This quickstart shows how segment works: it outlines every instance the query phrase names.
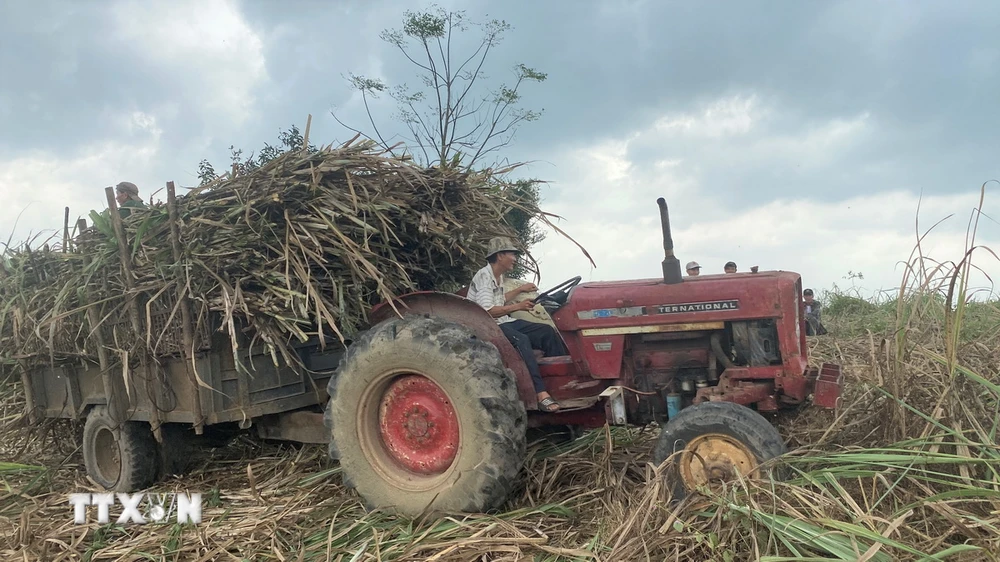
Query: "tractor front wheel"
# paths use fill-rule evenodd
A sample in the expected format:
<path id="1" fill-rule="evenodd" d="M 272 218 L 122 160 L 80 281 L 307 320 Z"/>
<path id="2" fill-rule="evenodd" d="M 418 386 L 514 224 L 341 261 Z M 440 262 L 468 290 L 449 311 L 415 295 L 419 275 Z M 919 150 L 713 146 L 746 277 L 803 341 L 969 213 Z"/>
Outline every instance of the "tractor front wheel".
<path id="1" fill-rule="evenodd" d="M 391 508 L 405 515 L 415 516 L 427 511 L 483 512 L 500 507 L 513 489 L 526 455 L 526 412 L 518 396 L 515 379 L 502 362 L 496 347 L 475 337 L 471 331 L 457 324 L 430 317 L 410 316 L 383 321 L 353 342 L 329 385 L 330 400 L 325 417 L 331 431 L 330 456 L 340 462 L 345 483 L 356 490 L 370 508 Z"/>
<path id="2" fill-rule="evenodd" d="M 673 499 L 681 499 L 702 486 L 711 486 L 719 482 L 731 482 L 741 478 L 760 478 L 763 474 L 760 464 L 783 454 L 787 451 L 779 433 L 763 416 L 748 407 L 728 402 L 706 402 L 683 410 L 663 427 L 653 455 L 654 462 L 659 465 L 669 458 L 671 460 L 666 468 L 668 480 L 673 482 Z"/>

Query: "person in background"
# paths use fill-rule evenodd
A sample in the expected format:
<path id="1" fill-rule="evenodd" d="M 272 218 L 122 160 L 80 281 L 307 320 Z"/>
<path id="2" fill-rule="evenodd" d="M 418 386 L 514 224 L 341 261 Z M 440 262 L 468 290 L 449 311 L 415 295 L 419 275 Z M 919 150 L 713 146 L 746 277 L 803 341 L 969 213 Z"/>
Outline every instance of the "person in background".
<path id="1" fill-rule="evenodd" d="M 701 267 L 696 261 L 691 261 L 686 264 L 686 272 L 688 276 L 699 276 Z"/>
<path id="2" fill-rule="evenodd" d="M 128 182 L 120 182 L 116 187 L 116 201 L 118 201 L 120 217 L 125 218 L 131 214 L 131 208 L 147 208 L 139 196 L 139 189 L 134 183 Z"/>
<path id="3" fill-rule="evenodd" d="M 821 303 L 814 300 L 814 291 L 808 288 L 803 291 L 803 299 L 805 307 L 805 316 L 807 324 L 807 336 L 819 335 L 823 335 L 827 333 L 821 322 Z"/>
<path id="4" fill-rule="evenodd" d="M 735 273 L 737 272 L 737 265 L 733 262 L 731 261 L 726 263 L 724 267 L 724 271 L 726 274 Z"/>

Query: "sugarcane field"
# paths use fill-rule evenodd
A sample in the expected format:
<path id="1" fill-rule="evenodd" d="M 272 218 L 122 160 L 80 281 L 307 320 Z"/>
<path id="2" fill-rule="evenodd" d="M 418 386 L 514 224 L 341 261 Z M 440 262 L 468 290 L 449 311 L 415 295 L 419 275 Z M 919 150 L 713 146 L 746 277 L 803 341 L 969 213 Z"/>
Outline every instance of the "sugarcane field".
<path id="1" fill-rule="evenodd" d="M 0 561 L 577 561 L 1000 561 L 1000 247 L 997 89 L 1000 85 L 997 3 L 910 4 L 751 2 L 688 4 L 602 1 L 425 4 L 212 1 L 40 2 L 0 5 L 0 226 L 7 230 L 0 253 Z"/>

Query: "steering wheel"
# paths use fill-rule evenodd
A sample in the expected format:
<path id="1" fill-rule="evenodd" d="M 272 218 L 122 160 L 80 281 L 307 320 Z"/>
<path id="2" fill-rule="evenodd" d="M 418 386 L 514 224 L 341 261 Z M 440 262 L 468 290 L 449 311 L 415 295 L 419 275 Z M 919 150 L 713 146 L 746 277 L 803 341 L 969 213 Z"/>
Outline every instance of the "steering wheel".
<path id="1" fill-rule="evenodd" d="M 534 300 L 537 302 L 543 300 L 547 300 L 559 302 L 552 298 L 552 294 L 559 292 L 566 292 L 566 293 L 574 287 L 579 284 L 582 279 L 582 276 L 576 276 L 561 283 L 537 295 Z"/>

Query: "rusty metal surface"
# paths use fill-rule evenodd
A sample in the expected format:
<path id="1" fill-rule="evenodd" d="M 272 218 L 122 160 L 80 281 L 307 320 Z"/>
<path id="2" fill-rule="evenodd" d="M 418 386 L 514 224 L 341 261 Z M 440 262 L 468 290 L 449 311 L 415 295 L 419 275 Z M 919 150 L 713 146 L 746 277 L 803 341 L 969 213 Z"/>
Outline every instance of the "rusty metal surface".
<path id="1" fill-rule="evenodd" d="M 779 398 L 782 403 L 790 405 L 800 404 L 804 401 L 808 394 L 812 392 L 815 376 L 810 377 L 809 370 L 805 376 L 799 376 L 781 377 L 776 379 L 776 388 L 779 388 L 781 392 Z"/>
<path id="2" fill-rule="evenodd" d="M 815 382 L 813 403 L 822 408 L 835 408 L 839 405 L 839 401 L 843 384 L 843 375 L 840 365 L 828 363 L 824 363 Z"/>
<path id="3" fill-rule="evenodd" d="M 695 405 L 708 401 L 725 401 L 743 405 L 756 404 L 759 411 L 773 411 L 777 409 L 777 403 L 775 397 L 775 391 L 773 382 L 757 381 L 740 381 L 732 379 L 725 373 L 721 378 L 717 386 L 709 386 L 698 390 L 693 401 Z"/>
<path id="4" fill-rule="evenodd" d="M 755 469 L 758 463 L 754 455 L 745 444 L 730 436 L 718 433 L 702 434 L 692 440 L 684 447 L 679 463 L 681 479 L 689 491 L 720 481 L 734 481 L 738 474 L 743 477 L 759 478 L 760 471 Z"/>
<path id="5" fill-rule="evenodd" d="M 420 375 L 407 375 L 394 380 L 385 391 L 380 403 L 378 416 L 380 437 L 390 458 L 409 471 L 423 475 L 441 474 L 449 468 L 455 460 L 460 443 L 459 420 L 451 401 L 442 389 L 431 380 Z"/>
<path id="6" fill-rule="evenodd" d="M 622 375 L 622 365 L 625 346 L 626 336 L 622 335 L 612 335 L 610 336 L 601 336 L 573 338 L 568 338 L 579 342 L 578 349 L 582 349 L 582 357 L 591 376 L 595 378 L 608 379 L 619 379 Z"/>

